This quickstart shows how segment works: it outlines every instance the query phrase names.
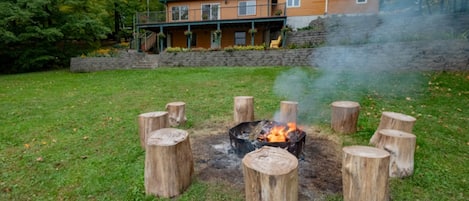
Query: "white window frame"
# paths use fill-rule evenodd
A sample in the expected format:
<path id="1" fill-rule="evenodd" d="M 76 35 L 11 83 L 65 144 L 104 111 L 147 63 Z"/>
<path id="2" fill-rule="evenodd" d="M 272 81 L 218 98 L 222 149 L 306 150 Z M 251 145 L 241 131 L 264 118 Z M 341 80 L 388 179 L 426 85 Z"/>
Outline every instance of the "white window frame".
<path id="1" fill-rule="evenodd" d="M 171 20 L 174 21 L 178 21 L 189 20 L 189 6 L 185 5 L 181 5 L 183 6 L 175 6 L 171 7 Z M 174 19 L 174 10 L 172 9 L 177 8 L 178 8 L 178 14 L 179 18 L 178 19 Z M 183 9 L 180 8 L 185 8 L 187 12 L 186 18 L 181 18 L 182 15 L 181 14 Z"/>
<path id="2" fill-rule="evenodd" d="M 234 35 L 235 39 L 235 45 L 242 45 L 240 46 L 246 45 L 247 36 L 246 32 L 240 31 L 236 31 Z M 242 43 L 238 43 L 238 41 L 240 42 Z M 244 43 L 241 42 L 243 41 Z"/>
<path id="3" fill-rule="evenodd" d="M 367 0 L 356 0 L 356 4 L 366 4 L 367 2 Z"/>
<path id="4" fill-rule="evenodd" d="M 211 6 L 210 7 L 210 11 L 209 18 L 206 20 L 216 20 L 220 19 L 220 3 L 211 3 L 207 4 L 201 4 L 201 16 L 202 20 L 204 20 L 203 17 L 203 7 L 207 5 Z M 217 15 L 216 19 L 213 19 L 211 18 L 212 14 L 212 7 L 213 5 L 217 5 L 218 7 L 217 11 Z"/>
<path id="5" fill-rule="evenodd" d="M 257 8 L 256 1 L 257 0 L 249 0 L 247 1 L 242 1 L 238 2 L 238 16 L 243 16 L 256 15 Z M 245 14 L 241 14 L 241 3 L 245 3 L 247 5 L 245 6 L 244 6 L 246 10 Z"/>
<path id="6" fill-rule="evenodd" d="M 289 8 L 296 7 L 300 7 L 301 5 L 301 0 L 286 0 L 287 6 Z M 296 3 L 298 4 L 295 4 Z"/>

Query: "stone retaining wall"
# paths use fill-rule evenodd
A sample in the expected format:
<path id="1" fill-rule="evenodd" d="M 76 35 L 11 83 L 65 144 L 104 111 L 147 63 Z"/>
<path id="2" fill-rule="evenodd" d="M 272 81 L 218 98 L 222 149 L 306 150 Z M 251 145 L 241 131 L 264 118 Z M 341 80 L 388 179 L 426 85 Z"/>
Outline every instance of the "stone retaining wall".
<path id="1" fill-rule="evenodd" d="M 235 51 L 231 52 L 221 51 L 191 52 L 184 52 L 172 53 L 164 52 L 159 55 L 158 66 L 165 67 L 194 67 L 217 66 L 304 66 L 335 68 L 355 68 L 375 70 L 397 69 L 414 70 L 450 70 L 465 71 L 469 70 L 469 40 L 441 40 L 439 41 L 405 42 L 397 43 L 386 43 L 359 45 L 341 46 L 331 46 L 319 48 L 287 49 L 276 49 L 260 51 Z M 146 56 L 144 53 L 132 52 L 123 52 L 119 57 L 107 58 L 72 58 L 70 70 L 73 72 L 89 72 L 114 69 L 130 69 L 135 68 L 135 64 Z"/>
<path id="2" fill-rule="evenodd" d="M 286 49 L 259 51 L 240 51 L 228 52 L 222 51 L 200 52 L 186 52 L 170 53 L 164 52 L 160 54 L 159 66 L 170 67 L 193 67 L 216 66 L 308 66 L 334 68 L 361 68 L 386 70 L 387 69 L 426 70 L 469 70 L 469 42 L 466 40 L 455 40 L 443 41 L 434 41 L 414 42 L 373 44 L 349 46 L 332 46 L 320 48 L 290 49 Z"/>
<path id="3" fill-rule="evenodd" d="M 309 59 L 313 49 L 278 49 L 278 50 L 236 51 L 231 52 L 221 51 L 193 52 L 182 52 L 172 53 L 164 52 L 160 54 L 159 66 L 177 67 L 196 66 L 311 66 Z"/>
<path id="4" fill-rule="evenodd" d="M 71 58 L 70 69 L 71 72 L 89 72 L 106 70 L 123 69 L 132 69 L 138 61 L 143 59 L 145 57 L 145 53 L 139 53 L 135 51 L 128 51 L 126 52 L 124 51 L 119 53 L 118 57 L 90 57 L 80 58 L 82 57 Z"/>

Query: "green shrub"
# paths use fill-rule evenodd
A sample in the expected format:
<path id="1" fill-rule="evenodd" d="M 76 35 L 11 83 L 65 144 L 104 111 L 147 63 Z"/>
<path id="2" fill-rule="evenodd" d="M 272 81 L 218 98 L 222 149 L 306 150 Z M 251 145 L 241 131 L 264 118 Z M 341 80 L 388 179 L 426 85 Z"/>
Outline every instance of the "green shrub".
<path id="1" fill-rule="evenodd" d="M 181 52 L 182 50 L 182 48 L 178 47 L 169 47 L 164 51 L 169 52 Z"/>

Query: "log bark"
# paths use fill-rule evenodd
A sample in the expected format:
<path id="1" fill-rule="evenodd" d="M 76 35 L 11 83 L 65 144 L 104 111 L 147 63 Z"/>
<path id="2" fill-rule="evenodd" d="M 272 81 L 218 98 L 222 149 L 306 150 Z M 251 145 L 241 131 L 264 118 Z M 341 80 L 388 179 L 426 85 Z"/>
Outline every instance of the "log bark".
<path id="1" fill-rule="evenodd" d="M 410 176 L 413 174 L 414 166 L 414 156 L 416 145 L 416 135 L 407 132 L 391 129 L 380 129 L 377 134 L 377 140 L 376 147 L 384 150 L 390 153 L 390 159 L 389 176 L 392 177 L 402 178 Z"/>
<path id="2" fill-rule="evenodd" d="M 242 160 L 243 168 L 243 172 L 245 187 L 246 200 L 249 201 L 274 200 L 279 201 L 294 201 L 298 200 L 298 159 L 286 150 L 276 147 L 264 146 L 264 147 L 246 154 Z"/>
<path id="3" fill-rule="evenodd" d="M 239 123 L 243 122 L 252 121 L 254 120 L 254 98 L 251 96 L 236 96 L 234 99 L 234 119 L 235 123 Z"/>
<path id="4" fill-rule="evenodd" d="M 356 132 L 357 130 L 357 125 L 359 114 L 360 107 L 359 103 L 350 101 L 337 101 L 332 103 L 331 126 L 332 129 L 336 132 L 347 134 L 351 134 Z"/>
<path id="5" fill-rule="evenodd" d="M 399 113 L 393 112 L 383 112 L 381 116 L 380 122 L 378 127 L 374 134 L 373 135 L 370 140 L 370 144 L 372 145 L 376 145 L 377 141 L 377 134 L 379 130 L 384 129 L 391 129 L 400 130 L 405 132 L 412 133 L 412 130 L 416 120 L 414 117 L 407 115 Z"/>
<path id="6" fill-rule="evenodd" d="M 154 112 L 150 112 L 141 114 L 138 117 L 138 125 L 140 140 L 141 147 L 144 149 L 146 148 L 147 140 L 149 137 L 151 132 L 162 128 L 166 128 L 169 127 L 168 120 L 168 113 L 164 111 L 158 111 Z"/>
<path id="7" fill-rule="evenodd" d="M 190 185 L 194 171 L 193 159 L 188 132 L 180 129 L 172 128 L 164 128 L 153 132 L 148 140 L 145 157 L 144 181 L 146 194 L 169 198 L 182 194 Z"/>
<path id="8" fill-rule="evenodd" d="M 344 201 L 385 201 L 389 200 L 389 188 L 388 184 L 389 174 L 389 166 L 390 156 L 388 152 L 374 147 L 362 146 L 349 146 L 343 148 L 342 172 L 343 190 Z"/>
<path id="9" fill-rule="evenodd" d="M 184 125 L 187 120 L 185 113 L 185 103 L 183 102 L 172 102 L 167 104 L 166 105 L 166 109 L 168 113 L 169 117 L 169 125 L 173 127 L 175 126 Z"/>
<path id="10" fill-rule="evenodd" d="M 296 123 L 297 121 L 298 103 L 299 102 L 289 101 L 281 101 L 280 110 L 280 114 L 279 121 L 283 123 Z"/>

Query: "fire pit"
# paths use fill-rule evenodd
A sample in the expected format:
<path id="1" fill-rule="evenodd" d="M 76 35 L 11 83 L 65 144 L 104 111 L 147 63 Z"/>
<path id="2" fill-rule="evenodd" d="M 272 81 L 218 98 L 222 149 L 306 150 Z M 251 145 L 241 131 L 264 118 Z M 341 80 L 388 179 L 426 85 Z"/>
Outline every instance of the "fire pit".
<path id="1" fill-rule="evenodd" d="M 287 150 L 298 158 L 303 158 L 303 151 L 306 133 L 296 127 L 296 124 L 290 123 L 285 124 L 273 121 L 261 120 L 262 121 L 244 122 L 239 124 L 229 130 L 230 142 L 232 148 L 239 157 L 244 157 L 244 155 L 263 146 L 281 147 Z"/>

